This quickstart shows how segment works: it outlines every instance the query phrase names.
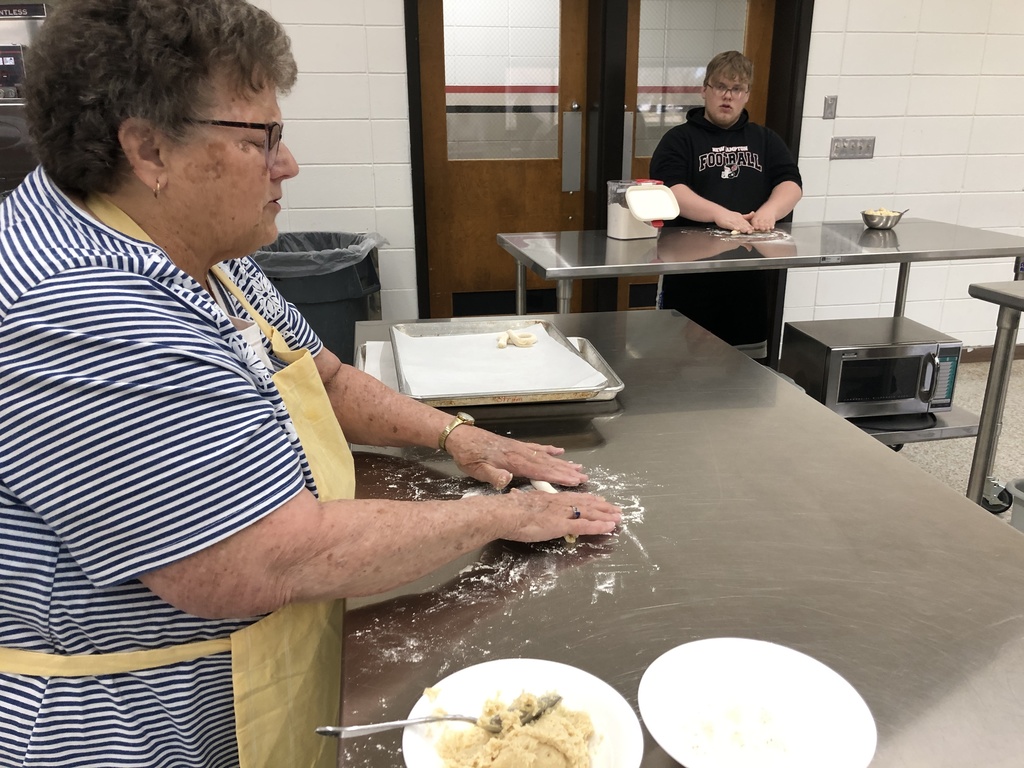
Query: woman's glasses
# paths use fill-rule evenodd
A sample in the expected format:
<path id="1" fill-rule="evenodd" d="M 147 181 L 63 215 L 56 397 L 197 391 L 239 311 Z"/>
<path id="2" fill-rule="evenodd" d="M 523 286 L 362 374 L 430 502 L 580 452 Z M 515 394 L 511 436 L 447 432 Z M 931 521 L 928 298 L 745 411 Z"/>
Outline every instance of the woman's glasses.
<path id="1" fill-rule="evenodd" d="M 283 125 L 277 122 L 263 123 L 244 122 L 221 120 L 192 120 L 193 123 L 206 125 L 263 130 L 265 131 L 264 150 L 267 170 L 272 169 L 277 157 L 283 132 Z"/>
<path id="2" fill-rule="evenodd" d="M 739 86 L 739 85 L 731 87 L 718 83 L 720 84 L 709 84 L 705 87 L 711 88 L 718 96 L 723 97 L 727 94 L 734 98 L 738 98 L 748 92 L 748 86 Z"/>

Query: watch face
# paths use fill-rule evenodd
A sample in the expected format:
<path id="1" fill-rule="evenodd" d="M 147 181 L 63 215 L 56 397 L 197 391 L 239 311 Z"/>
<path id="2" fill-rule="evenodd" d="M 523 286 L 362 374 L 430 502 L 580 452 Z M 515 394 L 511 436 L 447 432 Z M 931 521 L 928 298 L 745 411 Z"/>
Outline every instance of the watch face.
<path id="1" fill-rule="evenodd" d="M 471 425 L 475 423 L 475 419 L 467 413 L 463 412 L 458 412 L 457 415 L 458 418 Z"/>

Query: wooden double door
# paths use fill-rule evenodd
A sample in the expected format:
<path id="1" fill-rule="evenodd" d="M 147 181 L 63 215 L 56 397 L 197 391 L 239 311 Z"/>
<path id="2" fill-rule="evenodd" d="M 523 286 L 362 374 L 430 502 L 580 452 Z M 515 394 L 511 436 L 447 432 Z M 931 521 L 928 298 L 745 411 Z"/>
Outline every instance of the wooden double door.
<path id="1" fill-rule="evenodd" d="M 515 262 L 496 242 L 498 232 L 563 231 L 605 227 L 605 182 L 610 179 L 647 177 L 650 156 L 633 156 L 633 129 L 637 114 L 641 0 L 622 0 L 618 19 L 624 22 L 624 30 L 595 30 L 594 14 L 601 11 L 601 3 L 594 0 L 560 0 L 557 37 L 557 85 L 543 89 L 518 88 L 533 95 L 555 119 L 555 145 L 546 157 L 473 157 L 453 150 L 451 94 L 459 89 L 446 84 L 446 63 L 453 67 L 451 55 L 446 58 L 444 0 L 417 0 L 418 74 L 422 142 L 423 236 L 416 246 L 426 246 L 426 260 L 420 258 L 421 315 L 437 318 L 514 312 Z M 754 61 L 758 75 L 748 108 L 753 119 L 763 121 L 767 88 L 775 0 L 749 0 L 746 12 L 746 30 L 761 30 L 744 36 L 744 50 Z M 603 140 L 590 123 L 610 118 L 623 124 L 618 166 L 594 163 L 597 142 Z M 507 110 L 507 115 L 516 116 L 508 93 L 517 86 L 511 83 L 505 92 L 493 86 L 465 94 L 465 113 Z M 527 309 L 530 313 L 555 311 L 555 285 L 530 273 L 527 286 Z M 608 76 L 606 62 L 621 69 L 622 102 L 595 88 L 594 78 Z M 616 309 L 631 308 L 631 287 L 651 281 L 642 278 L 620 282 Z M 586 291 L 573 290 L 573 312 L 588 308 Z M 623 48 L 596 50 L 617 34 Z M 603 173 L 604 179 L 587 178 L 588 174 Z M 472 102 L 489 92 L 493 98 Z"/>

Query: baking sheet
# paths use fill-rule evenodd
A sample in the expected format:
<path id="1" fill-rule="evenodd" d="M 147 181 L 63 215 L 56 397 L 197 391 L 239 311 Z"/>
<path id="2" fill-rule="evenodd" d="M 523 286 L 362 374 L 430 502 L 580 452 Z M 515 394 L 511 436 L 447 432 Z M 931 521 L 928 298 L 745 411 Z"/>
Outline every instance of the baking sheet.
<path id="1" fill-rule="evenodd" d="M 499 334 L 510 327 L 509 320 L 451 323 L 397 324 L 390 328 L 400 392 L 417 399 L 470 394 L 493 396 L 527 393 L 559 394 L 569 398 L 589 398 L 608 385 L 606 377 L 589 364 L 556 328 L 545 322 L 511 325 L 518 332 L 536 336 L 536 343 L 529 347 L 507 346 L 499 349 L 497 342 Z"/>
<path id="2" fill-rule="evenodd" d="M 579 351 L 580 355 L 607 379 L 607 385 L 590 396 L 582 398 L 573 393 L 565 397 L 557 393 L 526 392 L 496 395 L 483 395 L 479 393 L 453 394 L 432 398 L 426 398 L 421 401 L 437 407 L 455 407 L 467 405 L 479 405 L 540 402 L 565 400 L 602 401 L 613 400 L 624 388 L 623 382 L 591 343 L 583 337 L 567 337 L 567 342 Z M 371 341 L 357 347 L 354 363 L 355 367 L 373 376 L 394 390 L 399 389 L 392 346 L 390 342 Z"/>

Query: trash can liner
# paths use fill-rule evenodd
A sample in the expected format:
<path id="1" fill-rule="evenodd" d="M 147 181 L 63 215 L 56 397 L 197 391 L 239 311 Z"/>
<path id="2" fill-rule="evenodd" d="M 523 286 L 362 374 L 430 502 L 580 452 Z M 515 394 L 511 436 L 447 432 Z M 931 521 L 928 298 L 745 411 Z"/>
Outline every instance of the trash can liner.
<path id="1" fill-rule="evenodd" d="M 374 258 L 366 256 L 376 253 L 377 246 L 386 244 L 387 240 L 377 232 L 361 234 L 338 232 L 284 232 L 271 244 L 253 254 L 253 258 L 284 297 L 296 307 L 327 347 L 346 363 L 352 363 L 354 355 L 354 327 L 357 322 L 369 319 L 369 297 L 381 290 Z"/>
<path id="2" fill-rule="evenodd" d="M 289 232 L 280 234 L 276 241 L 254 253 L 253 257 L 265 273 L 272 278 L 290 278 L 329 274 L 359 263 L 376 248 L 389 243 L 384 236 L 376 232 L 360 234 L 337 232 Z"/>

